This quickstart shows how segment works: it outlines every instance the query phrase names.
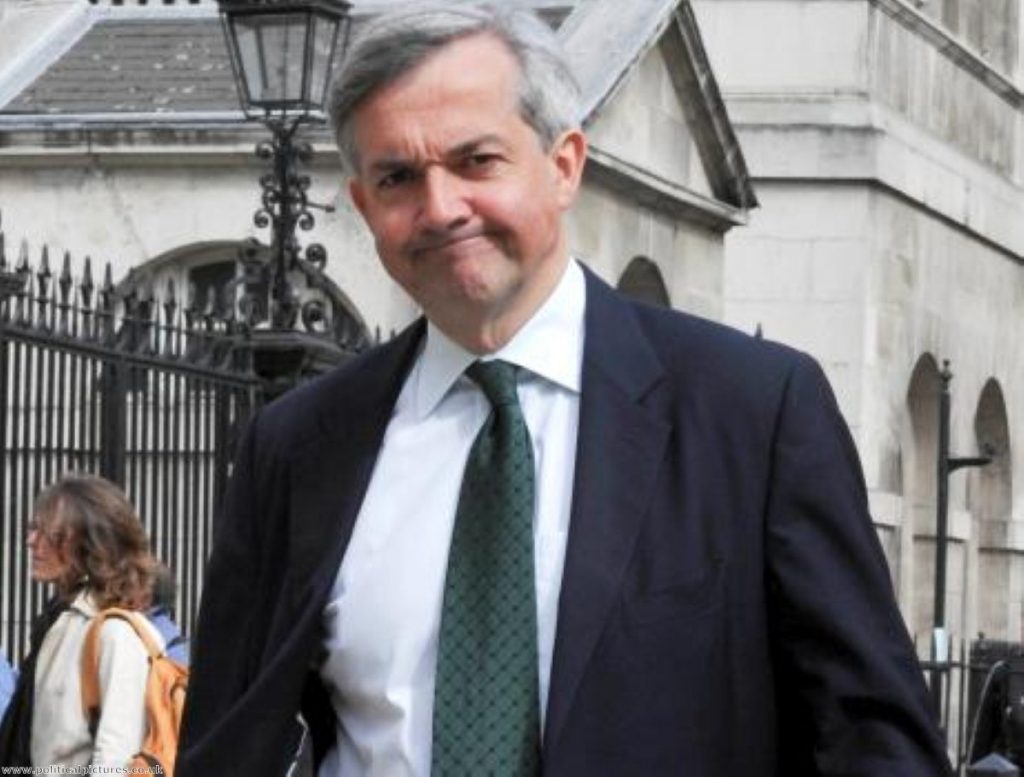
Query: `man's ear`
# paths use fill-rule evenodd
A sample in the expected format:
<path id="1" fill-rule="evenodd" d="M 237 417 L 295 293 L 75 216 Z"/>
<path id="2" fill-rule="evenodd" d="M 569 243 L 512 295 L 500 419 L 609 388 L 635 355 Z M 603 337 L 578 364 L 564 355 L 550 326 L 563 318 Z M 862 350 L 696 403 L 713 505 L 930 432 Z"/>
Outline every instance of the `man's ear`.
<path id="1" fill-rule="evenodd" d="M 364 186 L 358 176 L 354 176 L 348 180 L 348 189 L 350 198 L 356 208 L 365 220 L 366 212 L 366 194 Z"/>
<path id="2" fill-rule="evenodd" d="M 584 133 L 578 127 L 566 131 L 556 140 L 552 147 L 551 154 L 558 191 L 558 202 L 564 208 L 568 208 L 574 201 L 579 187 L 586 161 L 588 144 Z"/>

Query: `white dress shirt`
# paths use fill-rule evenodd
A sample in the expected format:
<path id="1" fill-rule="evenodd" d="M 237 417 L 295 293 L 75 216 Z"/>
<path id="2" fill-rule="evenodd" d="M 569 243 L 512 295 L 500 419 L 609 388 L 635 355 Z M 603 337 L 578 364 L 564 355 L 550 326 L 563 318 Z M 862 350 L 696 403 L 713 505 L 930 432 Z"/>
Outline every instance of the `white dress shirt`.
<path id="1" fill-rule="evenodd" d="M 463 372 L 477 358 L 429 324 L 424 345 L 398 397 L 371 480 L 323 616 L 327 657 L 321 669 L 338 719 L 337 743 L 320 768 L 319 777 L 427 777 L 430 773 L 435 665 L 448 553 L 464 468 L 472 443 L 491 410 L 485 395 Z M 534 542 L 538 630 L 539 686 L 542 721 L 546 707 L 574 475 L 584 334 L 585 280 L 579 264 L 572 260 L 551 296 L 505 347 L 491 356 L 521 366 L 517 392 L 532 439 L 535 468 Z"/>

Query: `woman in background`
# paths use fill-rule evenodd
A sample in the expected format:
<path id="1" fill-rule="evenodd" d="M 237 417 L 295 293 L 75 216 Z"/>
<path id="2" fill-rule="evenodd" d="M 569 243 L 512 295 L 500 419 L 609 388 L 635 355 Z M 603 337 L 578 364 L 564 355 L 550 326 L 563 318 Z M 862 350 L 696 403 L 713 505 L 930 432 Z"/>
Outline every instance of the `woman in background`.
<path id="1" fill-rule="evenodd" d="M 132 505 L 118 487 L 103 478 L 85 475 L 67 475 L 45 490 L 38 498 L 27 540 L 35 581 L 54 583 L 59 613 L 37 643 L 30 676 L 21 682 L 31 684 L 28 704 L 20 703 L 20 726 L 6 719 L 3 726 L 21 730 L 13 738 L 15 750 L 27 748 L 31 766 L 124 766 L 140 748 L 146 732 L 144 697 L 149 668 L 148 653 L 130 623 L 112 617 L 101 627 L 99 643 L 100 712 L 96 720 L 89 720 L 83 710 L 81 691 L 82 648 L 91 620 L 102 610 L 113 607 L 143 612 L 150 606 L 156 562 L 149 551 L 144 529 Z M 159 645 L 164 644 L 157 631 L 147 622 L 145 626 Z M 11 756 L 24 761 L 24 752 Z"/>

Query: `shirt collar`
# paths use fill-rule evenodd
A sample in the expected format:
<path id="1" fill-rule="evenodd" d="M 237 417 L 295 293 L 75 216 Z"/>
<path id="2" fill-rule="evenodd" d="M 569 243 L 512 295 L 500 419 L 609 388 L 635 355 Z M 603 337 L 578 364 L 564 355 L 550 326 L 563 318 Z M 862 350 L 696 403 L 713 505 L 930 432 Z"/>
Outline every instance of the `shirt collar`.
<path id="1" fill-rule="evenodd" d="M 521 367 L 576 394 L 580 391 L 583 348 L 586 289 L 583 271 L 575 260 L 570 260 L 558 284 L 545 302 L 502 349 L 485 357 L 485 360 L 500 359 Z M 432 412 L 470 364 L 479 357 L 456 343 L 428 321 L 426 339 L 420 359 L 413 399 L 416 415 L 422 418 Z"/>
<path id="2" fill-rule="evenodd" d="M 94 596 L 87 588 L 83 588 L 75 596 L 69 604 L 69 608 L 77 611 L 88 618 L 96 616 L 100 610 Z"/>

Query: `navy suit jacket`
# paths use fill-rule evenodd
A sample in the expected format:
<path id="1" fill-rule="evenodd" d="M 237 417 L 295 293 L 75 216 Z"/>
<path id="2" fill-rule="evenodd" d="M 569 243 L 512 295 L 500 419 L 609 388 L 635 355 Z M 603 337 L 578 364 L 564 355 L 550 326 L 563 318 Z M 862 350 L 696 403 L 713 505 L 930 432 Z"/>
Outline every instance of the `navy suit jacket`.
<path id="1" fill-rule="evenodd" d="M 856 451 L 823 373 L 808 356 L 693 317 L 628 301 L 587 272 L 586 327 L 576 473 L 543 748 L 545 777 L 658 776 L 743 777 L 935 777 L 949 770 L 918 665 L 893 596 L 888 572 L 869 514 Z M 178 768 L 180 777 L 217 774 L 284 775 L 301 733 L 295 716 L 302 708 L 321 746 L 333 737 L 331 708 L 314 672 L 322 640 L 321 614 L 356 519 L 395 400 L 424 334 L 422 320 L 391 342 L 266 407 L 251 424 L 241 449 L 206 578 Z"/>

